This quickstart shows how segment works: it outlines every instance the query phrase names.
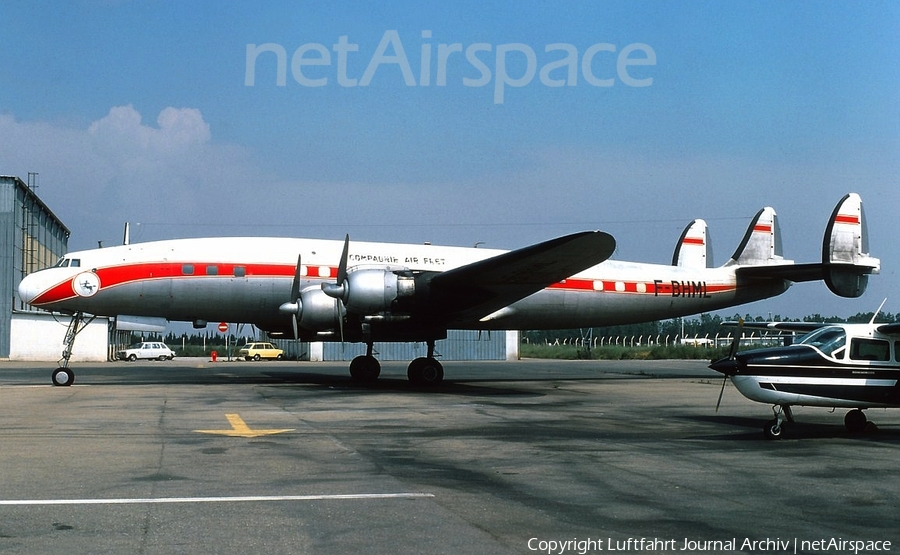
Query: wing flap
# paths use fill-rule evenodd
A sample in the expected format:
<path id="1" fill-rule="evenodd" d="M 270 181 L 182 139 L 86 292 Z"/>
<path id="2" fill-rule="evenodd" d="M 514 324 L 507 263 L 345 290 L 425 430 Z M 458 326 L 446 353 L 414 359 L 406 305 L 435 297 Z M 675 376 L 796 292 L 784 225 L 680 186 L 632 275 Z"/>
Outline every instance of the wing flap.
<path id="1" fill-rule="evenodd" d="M 431 279 L 430 310 L 443 315 L 449 320 L 468 319 L 478 319 L 608 259 L 615 250 L 615 239 L 609 234 L 599 231 L 588 231 L 565 236 L 512 251 L 438 274 Z"/>

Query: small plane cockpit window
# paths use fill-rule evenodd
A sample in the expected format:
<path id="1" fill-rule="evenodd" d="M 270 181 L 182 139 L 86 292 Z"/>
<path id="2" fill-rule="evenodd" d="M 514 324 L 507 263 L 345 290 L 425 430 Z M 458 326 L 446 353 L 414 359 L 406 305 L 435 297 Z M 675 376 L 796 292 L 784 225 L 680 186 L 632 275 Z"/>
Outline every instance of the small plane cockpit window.
<path id="1" fill-rule="evenodd" d="M 70 259 L 70 263 L 69 266 L 72 267 L 79 267 L 81 266 L 80 261 L 81 263 L 80 259 L 76 259 L 72 258 L 74 259 Z"/>
<path id="2" fill-rule="evenodd" d="M 854 360 L 859 360 L 880 361 L 885 362 L 890 360 L 890 345 L 887 341 L 874 339 L 868 339 L 856 338 L 851 340 L 850 354 L 850 358 Z"/>
<path id="3" fill-rule="evenodd" d="M 797 343 L 816 347 L 826 355 L 831 356 L 846 344 L 846 334 L 843 328 L 839 327 L 823 327 L 804 336 Z"/>

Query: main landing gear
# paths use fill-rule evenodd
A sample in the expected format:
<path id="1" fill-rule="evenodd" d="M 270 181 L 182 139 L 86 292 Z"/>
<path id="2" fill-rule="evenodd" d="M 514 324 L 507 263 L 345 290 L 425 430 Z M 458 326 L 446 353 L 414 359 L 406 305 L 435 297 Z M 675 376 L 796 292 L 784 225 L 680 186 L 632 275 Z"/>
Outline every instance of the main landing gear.
<path id="1" fill-rule="evenodd" d="M 769 439 L 780 439 L 782 436 L 784 422 L 794 422 L 793 416 L 789 405 L 774 405 L 773 410 L 776 418 L 767 422 L 763 430 L 765 435 Z M 864 412 L 860 409 L 854 409 L 845 414 L 844 423 L 847 431 L 853 434 L 859 434 L 875 428 L 874 423 L 868 421 Z"/>
<path id="2" fill-rule="evenodd" d="M 435 341 L 427 341 L 428 348 L 426 357 L 416 358 L 409 364 L 407 374 L 410 384 L 415 386 L 434 387 L 438 386 L 442 383 L 444 375 L 443 367 L 434 357 Z M 353 380 L 363 383 L 371 383 L 377 380 L 380 374 L 380 363 L 373 355 L 373 344 L 368 342 L 366 354 L 356 357 L 351 361 L 349 370 Z"/>
<path id="3" fill-rule="evenodd" d="M 51 377 L 53 385 L 58 386 L 69 386 L 73 384 L 75 379 L 75 374 L 69 367 L 69 363 L 76 336 L 89 324 L 97 317 L 91 315 L 87 320 L 82 312 L 78 312 L 73 315 L 67 330 L 64 341 L 65 346 L 60 361 L 60 366 L 52 373 Z"/>

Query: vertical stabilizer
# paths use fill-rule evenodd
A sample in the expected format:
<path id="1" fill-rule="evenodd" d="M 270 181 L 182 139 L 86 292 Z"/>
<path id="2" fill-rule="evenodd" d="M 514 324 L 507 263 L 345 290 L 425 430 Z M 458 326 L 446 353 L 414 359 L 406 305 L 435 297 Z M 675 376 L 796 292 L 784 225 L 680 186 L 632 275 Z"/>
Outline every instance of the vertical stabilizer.
<path id="1" fill-rule="evenodd" d="M 775 210 L 770 207 L 765 207 L 756 214 L 748 228 L 741 243 L 738 247 L 729 263 L 744 266 L 750 266 L 790 264 L 792 262 L 783 259 L 781 235 Z"/>
<path id="2" fill-rule="evenodd" d="M 846 297 L 858 297 L 866 290 L 869 273 L 878 273 L 880 268 L 880 260 L 869 255 L 868 234 L 865 216 L 860 196 L 855 193 L 849 193 L 843 197 L 834 210 L 826 228 L 823 241 L 822 260 L 825 269 L 824 278 L 827 285 L 835 294 Z"/>
<path id="3" fill-rule="evenodd" d="M 679 239 L 674 252 L 672 262 L 673 266 L 692 268 L 711 268 L 713 264 L 712 249 L 708 234 L 708 227 L 705 221 L 701 219 L 695 219 L 685 228 Z"/>

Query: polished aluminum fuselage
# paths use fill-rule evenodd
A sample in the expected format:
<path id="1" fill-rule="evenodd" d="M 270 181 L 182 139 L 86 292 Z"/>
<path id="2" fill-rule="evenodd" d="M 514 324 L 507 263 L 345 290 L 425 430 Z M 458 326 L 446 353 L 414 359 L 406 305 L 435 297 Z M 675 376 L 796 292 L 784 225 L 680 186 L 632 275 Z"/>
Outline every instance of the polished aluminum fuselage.
<path id="1" fill-rule="evenodd" d="M 290 317 L 279 312 L 279 306 L 288 300 L 299 254 L 301 261 L 301 290 L 336 279 L 343 243 L 339 241 L 279 238 L 204 238 L 152 242 L 70 253 L 63 259 L 66 266 L 46 269 L 26 277 L 18 289 L 24 300 L 44 309 L 114 316 L 125 315 L 159 317 L 174 321 L 246 322 L 270 331 L 290 329 Z M 781 294 L 791 283 L 781 279 L 739 284 L 734 265 L 717 268 L 689 268 L 608 260 L 478 319 L 448 321 L 447 326 L 454 329 L 554 329 L 596 326 L 656 320 L 710 311 Z M 349 250 L 348 267 L 367 265 L 426 272 L 441 272 L 504 253 L 498 250 L 407 244 L 352 242 Z"/>

